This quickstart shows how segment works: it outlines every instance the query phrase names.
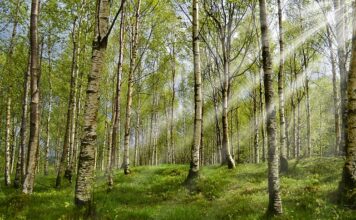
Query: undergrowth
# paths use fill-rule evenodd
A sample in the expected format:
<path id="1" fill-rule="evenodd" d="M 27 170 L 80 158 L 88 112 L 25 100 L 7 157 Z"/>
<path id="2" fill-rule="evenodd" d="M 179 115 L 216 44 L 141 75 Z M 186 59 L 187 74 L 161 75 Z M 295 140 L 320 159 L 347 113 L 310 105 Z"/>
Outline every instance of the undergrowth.
<path id="1" fill-rule="evenodd" d="M 238 164 L 235 170 L 229 170 L 225 167 L 217 166 L 209 166 L 203 168 L 194 191 L 189 191 L 183 184 L 188 172 L 188 166 L 180 165 L 163 165 L 156 167 L 140 167 L 132 168 L 132 174 L 125 176 L 121 170 L 115 174 L 115 185 L 111 191 L 107 190 L 104 174 L 98 172 L 93 199 L 93 211 L 90 216 L 94 219 L 127 219 L 131 220 L 140 219 L 205 219 L 264 219 L 268 202 L 267 179 L 267 169 L 266 164 Z M 290 171 L 281 177 L 281 190 L 284 214 L 276 219 L 356 219 L 356 212 L 340 206 L 335 203 L 335 191 L 341 176 L 342 160 L 335 158 L 313 158 L 299 161 L 290 161 Z M 54 188 L 55 179 L 54 171 L 48 176 L 38 175 L 33 195 L 25 196 L 18 190 L 1 185 L 0 192 L 0 219 L 86 219 L 84 211 L 76 209 L 73 202 L 74 194 L 74 184 L 66 183 L 62 189 L 58 190 Z"/>

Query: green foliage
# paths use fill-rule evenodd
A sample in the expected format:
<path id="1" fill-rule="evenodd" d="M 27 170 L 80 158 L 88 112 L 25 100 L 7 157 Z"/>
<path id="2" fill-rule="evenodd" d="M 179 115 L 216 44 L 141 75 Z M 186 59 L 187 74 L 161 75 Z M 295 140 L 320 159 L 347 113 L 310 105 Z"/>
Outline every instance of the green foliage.
<path id="1" fill-rule="evenodd" d="M 190 193 L 182 184 L 186 176 L 188 167 L 181 165 L 162 165 L 158 167 L 134 167 L 132 175 L 125 176 L 119 171 L 115 176 L 115 186 L 109 193 L 106 189 L 105 177 L 101 174 L 97 176 L 96 189 L 94 195 L 94 210 L 93 214 L 96 219 L 264 219 L 268 201 L 267 186 L 267 172 L 266 163 L 257 165 L 240 165 L 234 170 L 228 170 L 224 167 L 216 166 L 203 167 L 197 185 L 198 190 L 194 193 Z M 281 184 L 284 213 L 285 214 L 277 219 L 352 219 L 355 213 L 334 203 L 334 193 L 337 188 L 341 168 L 343 163 L 340 159 L 330 158 L 313 158 L 307 160 L 291 161 L 289 173 L 281 177 Z M 63 190 L 54 190 L 54 176 L 39 176 L 32 196 L 28 197 L 21 194 L 14 189 L 1 187 L 0 198 L 0 218 L 7 219 L 54 219 L 83 218 L 83 210 L 76 210 L 72 198 L 74 187 L 67 185 Z"/>

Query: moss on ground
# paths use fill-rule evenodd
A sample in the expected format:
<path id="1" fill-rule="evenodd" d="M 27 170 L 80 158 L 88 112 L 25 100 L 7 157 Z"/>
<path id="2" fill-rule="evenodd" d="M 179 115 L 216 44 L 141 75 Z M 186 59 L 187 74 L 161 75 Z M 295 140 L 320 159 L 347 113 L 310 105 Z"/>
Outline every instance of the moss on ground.
<path id="1" fill-rule="evenodd" d="M 264 219 L 268 202 L 267 181 L 267 169 L 266 164 L 239 164 L 235 170 L 229 170 L 225 167 L 215 166 L 203 167 L 195 192 L 191 192 L 182 185 L 188 172 L 188 166 L 180 165 L 163 165 L 156 167 L 142 167 L 132 168 L 132 175 L 126 176 L 120 171 L 115 174 L 115 187 L 108 193 L 104 174 L 98 174 L 94 194 L 94 206 L 92 214 L 93 219 L 127 219 L 131 220 L 140 219 L 205 219 Z M 290 161 L 290 171 L 281 177 L 281 186 L 284 214 L 279 219 L 356 219 L 356 212 L 335 204 L 335 191 L 341 176 L 342 160 L 335 158 L 313 158 L 308 160 Z M 20 191 L 0 185 L 0 219 L 87 219 L 83 215 L 83 211 L 76 209 L 73 203 L 74 191 L 74 185 L 67 184 L 60 191 L 54 188 L 55 179 L 54 172 L 48 176 L 39 175 L 36 180 L 36 184 L 33 195 L 29 196 L 22 195 Z"/>

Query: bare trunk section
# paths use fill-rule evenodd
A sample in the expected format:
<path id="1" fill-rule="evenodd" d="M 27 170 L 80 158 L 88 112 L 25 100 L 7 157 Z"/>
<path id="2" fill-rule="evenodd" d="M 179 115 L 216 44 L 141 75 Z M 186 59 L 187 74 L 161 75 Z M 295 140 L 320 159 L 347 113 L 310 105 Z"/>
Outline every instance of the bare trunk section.
<path id="1" fill-rule="evenodd" d="M 48 175 L 49 154 L 50 136 L 50 130 L 49 126 L 51 121 L 52 101 L 52 88 L 51 71 L 52 73 L 51 46 L 50 37 L 49 35 L 48 44 L 48 67 L 49 87 L 49 97 L 47 121 L 46 128 L 46 133 L 45 152 L 44 171 L 44 175 Z"/>
<path id="2" fill-rule="evenodd" d="M 335 59 L 333 51 L 332 40 L 330 31 L 330 27 L 328 25 L 327 30 L 327 35 L 328 45 L 330 52 L 330 61 L 332 69 L 331 68 L 332 74 L 333 93 L 334 111 L 335 131 L 335 155 L 338 155 L 340 150 L 340 124 L 339 105 L 339 98 L 337 84 L 336 68 Z"/>
<path id="3" fill-rule="evenodd" d="M 194 100 L 195 106 L 194 123 L 194 127 L 193 142 L 191 150 L 191 159 L 189 173 L 186 180 L 186 183 L 191 183 L 198 177 L 199 173 L 199 152 L 201 141 L 201 131 L 202 125 L 201 127 L 202 115 L 202 85 L 200 57 L 199 38 L 199 0 L 192 0 L 192 18 L 193 16 L 192 23 L 193 26 L 192 31 L 193 53 L 194 75 L 194 92 L 195 96 Z"/>
<path id="4" fill-rule="evenodd" d="M 297 121 L 296 110 L 295 97 L 294 99 L 295 94 L 292 95 L 291 106 L 292 110 L 293 124 L 292 130 L 293 138 L 293 149 L 292 154 L 293 152 L 293 158 L 296 158 L 297 156 L 297 130 L 296 125 Z"/>
<path id="5" fill-rule="evenodd" d="M 298 88 L 297 91 L 297 104 L 296 102 L 297 108 L 296 117 L 297 117 L 296 134 L 296 158 L 299 159 L 301 155 L 301 115 L 300 108 L 301 102 L 301 98 Z M 296 79 L 298 78 L 296 75 Z"/>
<path id="6" fill-rule="evenodd" d="M 347 96 L 347 75 L 346 64 L 345 41 L 345 36 L 344 32 L 345 30 L 344 15 L 345 17 L 344 1 L 334 0 L 334 4 L 336 21 L 336 35 L 338 47 L 337 51 L 338 55 L 338 63 L 340 75 L 340 95 L 341 105 L 340 103 L 341 119 L 340 141 L 339 154 L 341 155 L 345 155 L 346 150 L 346 143 L 348 142 L 347 137 L 348 132 L 347 124 L 348 126 L 347 119 L 347 101 L 348 103 Z"/>
<path id="7" fill-rule="evenodd" d="M 71 169 L 69 169 L 70 164 L 71 148 L 71 136 L 72 131 L 71 126 L 73 122 L 73 113 L 75 113 L 74 107 L 75 103 L 76 77 L 78 67 L 77 64 L 78 46 L 76 36 L 75 38 L 76 32 L 76 25 L 77 21 L 75 19 L 73 23 L 72 34 L 73 47 L 72 56 L 71 76 L 70 87 L 70 91 L 68 105 L 66 125 L 64 139 L 62 155 L 60 161 L 59 169 L 57 174 L 56 183 L 56 188 L 60 188 L 62 179 L 63 176 L 68 179 L 70 183 L 72 182 L 71 177 L 72 179 Z"/>
<path id="8" fill-rule="evenodd" d="M 257 99 L 258 93 L 257 88 L 253 90 L 253 120 L 254 118 L 253 125 L 253 138 L 254 158 L 253 162 L 257 164 L 260 162 L 259 145 L 259 125 L 257 107 L 258 106 Z M 256 76 L 252 76 L 254 77 L 253 82 L 254 80 L 254 86 L 256 83 Z"/>
<path id="9" fill-rule="evenodd" d="M 265 117 L 264 104 L 263 95 L 264 97 L 263 88 L 263 73 L 264 72 L 260 71 L 259 93 L 260 103 L 260 108 L 261 128 L 262 149 L 262 160 L 264 163 L 267 159 L 267 151 L 266 142 L 267 144 L 266 138 L 266 134 Z"/>
<path id="10" fill-rule="evenodd" d="M 119 58 L 117 66 L 118 66 L 116 84 L 115 102 L 114 103 L 115 111 L 113 116 L 112 135 L 112 142 L 111 151 L 114 152 L 114 157 L 116 156 L 115 153 L 116 149 L 118 149 L 117 155 L 119 155 L 120 148 L 119 147 L 119 140 L 118 136 L 120 136 L 120 117 L 121 107 L 120 103 L 121 99 L 121 94 L 122 74 L 123 70 L 124 50 L 124 35 L 125 27 L 124 29 L 125 21 L 125 12 L 124 8 L 125 0 L 120 3 L 122 8 L 120 21 L 119 48 Z M 113 168 L 115 168 L 117 163 L 119 163 L 119 158 L 113 158 L 111 162 L 112 162 L 108 172 L 108 185 L 111 189 L 114 183 L 113 180 Z"/>
<path id="11" fill-rule="evenodd" d="M 14 116 L 12 119 L 11 140 L 11 159 L 10 174 L 14 173 L 13 172 L 15 160 L 16 154 L 17 137 L 16 132 L 16 121 Z"/>
<path id="12" fill-rule="evenodd" d="M 76 133 L 75 137 L 75 146 L 73 154 L 74 156 L 73 165 L 74 163 L 74 168 L 75 175 L 77 172 L 78 162 L 78 154 L 79 144 L 81 140 L 81 128 L 82 126 L 80 118 L 82 110 L 82 84 L 83 72 L 81 71 L 79 75 L 79 79 L 77 99 L 77 113 L 76 111 L 77 118 L 76 116 L 77 124 L 76 129 L 74 132 Z M 83 49 L 83 54 L 85 54 L 85 52 Z"/>
<path id="13" fill-rule="evenodd" d="M 240 163 L 241 162 L 240 157 L 240 135 L 239 120 L 239 113 L 238 111 L 239 107 L 237 107 L 236 110 L 236 130 L 237 146 L 237 163 Z"/>
<path id="14" fill-rule="evenodd" d="M 202 108 L 201 125 L 201 137 L 199 153 L 200 158 L 199 163 L 200 161 L 200 166 L 201 168 L 204 164 L 204 146 L 205 148 L 204 143 L 204 99 L 202 99 Z"/>
<path id="15" fill-rule="evenodd" d="M 345 203 L 352 208 L 356 208 L 356 193 L 355 195 L 356 187 L 356 6 L 353 2 L 353 26 L 352 49 L 352 55 L 350 65 L 350 70 L 348 78 L 347 92 L 348 96 L 348 127 L 348 137 L 346 145 L 346 158 L 345 163 L 343 168 L 342 179 L 339 186 L 339 198 L 340 202 Z"/>
<path id="16" fill-rule="evenodd" d="M 19 152 L 18 159 L 16 167 L 16 172 L 14 182 L 14 186 L 15 188 L 19 188 L 21 187 L 24 180 L 26 168 L 25 159 L 25 151 L 27 136 L 27 127 L 28 109 L 29 103 L 30 83 L 30 79 L 31 63 L 30 65 L 31 59 L 29 55 L 28 62 L 28 68 L 26 72 L 25 70 L 24 76 L 24 80 L 23 91 L 21 120 L 20 135 Z"/>
<path id="17" fill-rule="evenodd" d="M 273 89 L 273 80 L 272 61 L 270 52 L 267 19 L 266 0 L 259 0 L 260 12 L 261 33 L 262 49 L 262 59 L 264 73 L 265 93 L 266 108 L 267 116 L 267 124 L 268 150 L 268 178 L 269 200 L 268 213 L 275 215 L 282 214 L 282 202 L 280 194 L 279 171 L 279 155 L 278 148 L 276 142 L 276 110 L 273 101 L 274 94 Z"/>
<path id="18" fill-rule="evenodd" d="M 135 22 L 132 41 L 132 54 L 130 60 L 130 66 L 128 78 L 128 87 L 126 105 L 126 119 L 125 123 L 124 140 L 124 157 L 123 161 L 124 171 L 125 175 L 130 174 L 129 163 L 129 149 L 130 143 L 131 113 L 132 101 L 133 81 L 133 77 L 135 70 L 137 54 L 138 41 L 139 33 L 139 22 L 140 16 L 141 0 L 138 0 L 136 7 Z"/>
<path id="19" fill-rule="evenodd" d="M 278 83 L 278 87 L 279 105 L 279 115 L 280 131 L 279 135 L 280 139 L 280 172 L 284 172 L 288 171 L 288 167 L 287 152 L 286 147 L 287 149 L 286 136 L 285 115 L 285 111 L 284 88 L 284 45 L 283 36 L 282 11 L 281 0 L 278 0 L 278 12 L 279 34 L 280 59 L 279 62 Z"/>
<path id="20" fill-rule="evenodd" d="M 215 124 L 216 142 L 216 147 L 217 161 L 215 162 L 220 163 L 222 162 L 222 148 L 221 143 L 222 145 L 221 138 L 221 131 L 219 123 L 218 112 L 218 103 L 216 89 L 213 89 L 213 102 L 214 108 Z"/>
<path id="21" fill-rule="evenodd" d="M 311 121 L 310 104 L 309 86 L 309 79 L 307 71 L 305 74 L 305 90 L 306 102 L 306 106 L 307 130 L 307 149 L 306 155 L 307 157 L 311 157 L 312 153 L 311 142 Z"/>
<path id="22" fill-rule="evenodd" d="M 169 161 L 170 159 L 170 163 L 175 164 L 175 146 L 174 139 L 175 135 L 174 130 L 174 111 L 175 95 L 176 91 L 175 90 L 175 85 L 176 67 L 176 61 L 175 46 L 173 43 L 173 48 L 172 57 L 173 55 L 172 64 L 172 93 L 171 106 L 170 125 L 170 156 Z"/>
<path id="23" fill-rule="evenodd" d="M 38 80 L 40 70 L 38 52 L 39 45 L 38 40 L 38 24 L 39 4 L 39 0 L 32 0 L 31 7 L 30 32 L 31 69 L 30 73 L 31 75 L 31 92 L 30 115 L 30 133 L 28 149 L 28 154 L 26 170 L 26 174 L 24 179 L 22 192 L 26 194 L 31 194 L 33 190 L 35 175 L 37 160 L 36 156 L 38 151 L 39 141 L 39 104 L 40 100 L 39 93 L 39 86 L 38 88 L 39 80 Z"/>
<path id="24" fill-rule="evenodd" d="M 109 18 L 110 4 L 109 0 L 97 0 L 96 11 L 96 21 L 94 37 L 92 48 L 92 63 L 91 70 L 88 76 L 88 82 L 87 93 L 84 116 L 84 124 L 83 135 L 81 143 L 78 167 L 78 174 L 76 182 L 75 195 L 75 202 L 77 206 L 90 205 L 95 174 L 95 157 L 97 133 L 96 134 L 97 126 L 97 116 L 99 104 L 99 85 L 106 47 L 107 47 Z"/>
<path id="25" fill-rule="evenodd" d="M 4 173 L 5 179 L 5 184 L 6 186 L 10 186 L 11 184 L 10 169 L 11 171 L 11 154 L 10 150 L 11 140 L 11 102 L 12 102 L 10 94 L 8 94 L 7 101 L 6 121 L 5 144 L 5 175 Z"/>
<path id="26" fill-rule="evenodd" d="M 222 164 L 227 164 L 229 169 L 231 169 L 235 168 L 235 164 L 231 156 L 230 149 L 230 143 L 228 135 L 228 129 L 229 131 L 228 122 L 228 70 L 226 70 L 224 78 L 224 83 L 222 91 L 222 96 L 223 100 L 222 107 L 222 135 L 222 145 L 223 153 L 222 160 Z M 227 62 L 225 66 L 228 65 Z"/>
<path id="27" fill-rule="evenodd" d="M 137 112 L 136 119 L 135 137 L 135 141 L 134 158 L 134 166 L 138 166 L 138 155 L 139 145 L 139 141 L 140 133 L 139 135 L 140 125 L 139 127 L 140 123 L 140 117 L 139 112 Z"/>

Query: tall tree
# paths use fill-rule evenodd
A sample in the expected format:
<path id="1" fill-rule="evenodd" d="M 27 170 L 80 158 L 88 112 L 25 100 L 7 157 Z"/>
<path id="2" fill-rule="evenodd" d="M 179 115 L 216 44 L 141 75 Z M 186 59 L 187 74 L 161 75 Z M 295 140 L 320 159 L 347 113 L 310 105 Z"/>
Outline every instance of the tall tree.
<path id="1" fill-rule="evenodd" d="M 261 33 L 262 51 L 262 59 L 264 74 L 265 91 L 265 95 L 267 118 L 267 127 L 268 149 L 268 179 L 269 201 L 268 212 L 273 215 L 282 214 L 282 202 L 280 194 L 279 169 L 279 159 L 278 148 L 276 142 L 276 111 L 273 100 L 274 96 L 273 85 L 273 78 L 272 61 L 270 51 L 268 28 L 267 19 L 266 0 L 259 0 L 260 12 Z"/>
<path id="2" fill-rule="evenodd" d="M 347 90 L 347 79 L 346 60 L 345 30 L 345 8 L 344 0 L 333 0 L 334 4 L 336 23 L 336 36 L 337 44 L 338 62 L 340 77 L 340 98 L 341 124 L 341 132 L 340 141 L 339 154 L 345 154 L 347 139 L 348 130 L 347 125 L 348 125 L 347 120 L 347 103 L 348 99 Z"/>
<path id="3" fill-rule="evenodd" d="M 194 75 L 194 92 L 195 96 L 194 101 L 195 105 L 194 122 L 194 127 L 193 142 L 191 150 L 191 159 L 189 173 L 186 182 L 188 183 L 194 181 L 194 179 L 198 177 L 199 173 L 199 157 L 200 159 L 199 153 L 201 141 L 201 137 L 202 105 L 202 86 L 201 88 L 202 82 L 201 73 L 200 58 L 199 35 L 199 0 L 193 0 L 192 4 L 192 26 L 193 24 L 192 31 L 193 53 Z"/>
<path id="4" fill-rule="evenodd" d="M 108 183 L 110 189 L 113 185 L 113 179 L 112 175 L 113 169 L 116 165 L 115 161 L 116 157 L 115 151 L 117 148 L 118 144 L 118 140 L 117 136 L 120 134 L 120 116 L 121 108 L 120 104 L 121 96 L 122 72 L 123 70 L 124 50 L 124 36 L 125 30 L 124 26 L 125 22 L 125 13 L 124 8 L 125 0 L 123 0 L 121 4 L 122 4 L 122 8 L 120 21 L 119 46 L 119 56 L 117 73 L 116 80 L 116 90 L 114 102 L 115 109 L 112 120 L 113 120 L 112 131 L 111 159 L 109 168 Z"/>
<path id="5" fill-rule="evenodd" d="M 36 168 L 37 162 L 37 158 L 39 143 L 39 123 L 40 117 L 39 104 L 40 100 L 39 81 L 39 74 L 40 70 L 39 61 L 39 55 L 38 50 L 39 46 L 38 35 L 38 26 L 39 4 L 39 0 L 32 0 L 31 7 L 30 32 L 31 69 L 30 73 L 31 77 L 31 86 L 30 120 L 30 132 L 28 149 L 27 160 L 26 173 L 22 189 L 23 193 L 27 194 L 31 194 L 33 190 Z"/>
<path id="6" fill-rule="evenodd" d="M 131 114 L 132 100 L 133 80 L 134 74 L 136 67 L 137 50 L 138 44 L 139 28 L 139 24 L 141 5 L 141 0 L 138 0 L 137 2 L 135 14 L 135 22 L 133 32 L 133 36 L 131 46 L 132 44 L 132 50 L 130 60 L 130 66 L 128 78 L 128 89 L 127 93 L 126 110 L 126 115 L 124 139 L 124 160 L 123 164 L 124 168 L 124 172 L 125 174 L 129 174 L 130 173 L 129 164 L 129 150 L 130 142 Z"/>
<path id="7" fill-rule="evenodd" d="M 97 133 L 97 116 L 99 104 L 99 83 L 101 74 L 110 31 L 109 24 L 110 1 L 106 0 L 96 0 L 96 10 L 94 36 L 92 47 L 91 70 L 88 76 L 87 96 L 86 97 L 84 117 L 84 121 L 83 138 L 82 136 L 80 151 L 78 165 L 78 172 L 75 191 L 75 202 L 77 206 L 90 205 L 95 173 L 95 161 Z"/>
<path id="8" fill-rule="evenodd" d="M 347 90 L 348 98 L 348 109 L 347 107 L 348 115 L 347 119 L 348 124 L 347 127 L 348 137 L 346 145 L 346 158 L 345 163 L 343 168 L 342 177 L 339 188 L 340 192 L 339 197 L 340 201 L 345 203 L 349 205 L 353 208 L 356 208 L 356 193 L 355 195 L 356 187 L 356 16 L 355 14 L 356 10 L 356 6 L 354 3 L 353 8 L 353 27 L 352 48 L 352 52 L 350 66 L 350 71 L 348 77 L 348 92 Z"/>
<path id="9" fill-rule="evenodd" d="M 284 90 L 284 48 L 283 29 L 282 18 L 283 20 L 282 13 L 282 9 L 281 0 L 278 0 L 278 13 L 279 35 L 279 49 L 280 57 L 279 64 L 278 81 L 278 85 L 279 107 L 279 115 L 280 131 L 279 135 L 280 139 L 280 163 L 281 161 L 280 168 L 281 172 L 286 172 L 288 169 L 287 152 L 286 147 L 287 149 L 286 137 L 285 114 Z"/>
<path id="10" fill-rule="evenodd" d="M 76 93 L 76 85 L 77 71 L 78 65 L 77 67 L 78 53 L 78 44 L 76 34 L 80 31 L 76 29 L 77 27 L 77 18 L 75 18 L 73 22 L 72 31 L 71 36 L 72 34 L 72 44 L 73 42 L 72 56 L 70 88 L 70 92 L 69 97 L 67 113 L 66 127 L 65 129 L 62 155 L 60 161 L 59 169 L 57 174 L 56 183 L 57 188 L 61 187 L 61 181 L 64 174 L 69 180 L 71 183 L 71 178 L 70 169 L 68 168 L 70 157 L 70 145 L 72 133 L 72 123 L 74 123 L 73 118 L 74 113 L 75 115 L 75 109 L 76 99 L 75 101 Z"/>

